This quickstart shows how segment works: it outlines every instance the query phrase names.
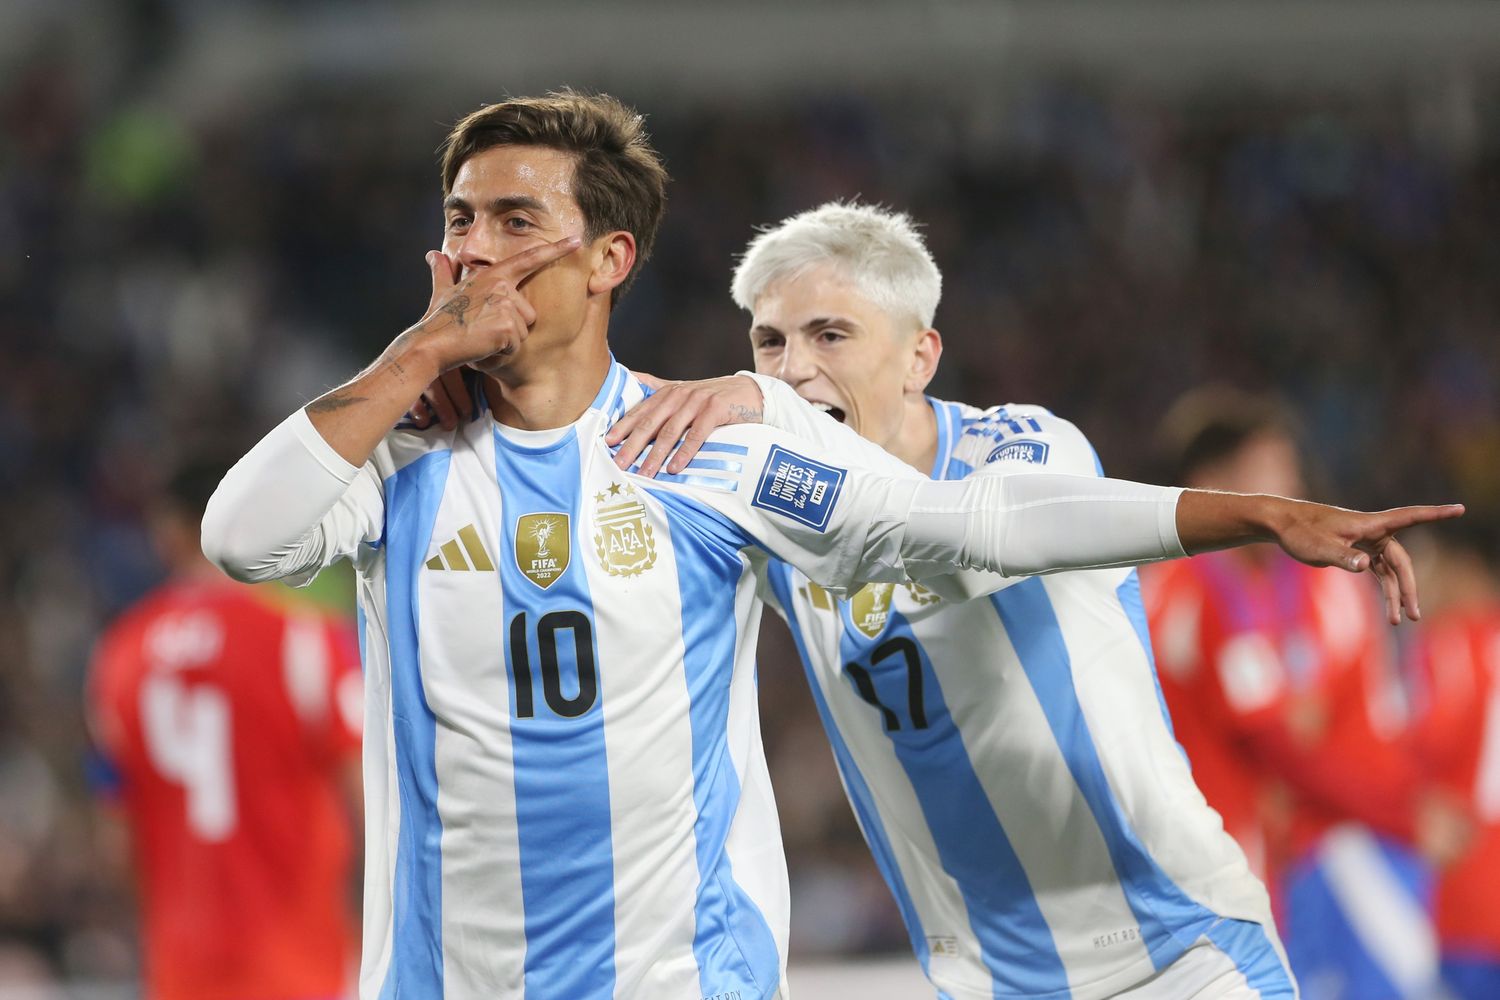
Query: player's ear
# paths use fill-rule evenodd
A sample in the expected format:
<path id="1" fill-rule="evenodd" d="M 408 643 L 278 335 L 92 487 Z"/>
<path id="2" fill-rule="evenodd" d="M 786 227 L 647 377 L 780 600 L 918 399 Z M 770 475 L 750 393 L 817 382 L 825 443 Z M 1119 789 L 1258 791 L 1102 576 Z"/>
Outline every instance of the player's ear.
<path id="1" fill-rule="evenodd" d="M 626 231 L 613 231 L 595 240 L 591 249 L 594 265 L 589 278 L 588 289 L 591 294 L 607 294 L 625 281 L 634 265 L 636 257 L 636 245 L 633 235 Z"/>
<path id="2" fill-rule="evenodd" d="M 913 346 L 910 365 L 904 387 L 906 392 L 915 393 L 923 392 L 934 376 L 943 348 L 941 337 L 937 330 L 929 328 L 920 332 Z"/>

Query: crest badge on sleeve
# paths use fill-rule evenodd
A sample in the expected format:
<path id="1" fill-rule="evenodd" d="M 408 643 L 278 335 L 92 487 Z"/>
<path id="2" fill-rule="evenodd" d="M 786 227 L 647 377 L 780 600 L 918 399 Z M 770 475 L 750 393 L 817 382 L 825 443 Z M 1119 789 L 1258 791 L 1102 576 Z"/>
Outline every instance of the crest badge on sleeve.
<path id="1" fill-rule="evenodd" d="M 570 562 L 570 542 L 571 534 L 568 514 L 559 512 L 539 512 L 520 516 L 517 521 L 514 553 L 518 569 L 535 584 L 545 590 L 562 577 Z"/>
<path id="2" fill-rule="evenodd" d="M 595 544 L 598 557 L 605 570 L 612 576 L 629 577 L 638 575 L 653 567 L 656 557 L 653 529 L 648 521 L 646 508 L 630 485 L 615 483 L 595 496 Z"/>

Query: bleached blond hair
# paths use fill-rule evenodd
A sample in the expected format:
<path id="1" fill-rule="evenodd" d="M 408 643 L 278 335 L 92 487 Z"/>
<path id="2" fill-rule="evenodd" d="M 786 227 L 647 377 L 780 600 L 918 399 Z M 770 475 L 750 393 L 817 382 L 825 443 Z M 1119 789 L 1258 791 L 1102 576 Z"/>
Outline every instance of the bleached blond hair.
<path id="1" fill-rule="evenodd" d="M 755 303 L 770 286 L 785 279 L 798 277 L 820 264 L 833 262 L 864 296 L 893 317 L 915 320 L 923 329 L 932 327 L 941 292 L 941 275 L 913 220 L 905 213 L 855 202 L 829 202 L 761 231 L 748 245 L 734 273 L 730 293 L 738 306 L 753 313 Z"/>

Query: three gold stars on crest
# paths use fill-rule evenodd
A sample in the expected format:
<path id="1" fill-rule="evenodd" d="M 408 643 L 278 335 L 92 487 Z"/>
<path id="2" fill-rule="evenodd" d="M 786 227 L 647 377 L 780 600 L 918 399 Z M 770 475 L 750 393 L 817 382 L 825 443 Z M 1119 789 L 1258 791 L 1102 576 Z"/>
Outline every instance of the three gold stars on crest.
<path id="1" fill-rule="evenodd" d="M 610 498 L 619 496 L 623 493 L 628 496 L 635 493 L 633 486 L 626 484 L 612 483 L 606 491 L 603 491 L 595 495 L 595 499 L 596 503 L 601 503 Z"/>

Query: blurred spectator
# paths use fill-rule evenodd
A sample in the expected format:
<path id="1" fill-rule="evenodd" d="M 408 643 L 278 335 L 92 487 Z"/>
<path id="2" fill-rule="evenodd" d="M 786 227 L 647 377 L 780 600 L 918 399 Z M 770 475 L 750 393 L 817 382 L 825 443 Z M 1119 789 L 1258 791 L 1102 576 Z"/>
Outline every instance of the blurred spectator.
<path id="1" fill-rule="evenodd" d="M 1198 785 L 1230 831 L 1261 862 L 1278 904 L 1278 922 L 1304 996 L 1312 1000 L 1430 997 L 1437 978 L 1436 952 L 1427 915 L 1430 872 L 1409 845 L 1416 842 L 1433 861 L 1449 861 L 1467 833 L 1462 810 L 1447 796 L 1425 786 L 1406 743 L 1408 714 L 1388 629 L 1380 622 L 1378 596 L 1368 581 L 1336 569 L 1312 569 L 1293 562 L 1268 545 L 1210 554 L 1155 567 L 1144 575 L 1163 692 Z M 1172 480 L 1197 488 L 1307 496 L 1291 417 L 1272 400 L 1216 386 L 1187 394 L 1169 410 L 1161 434 Z"/>
<path id="2" fill-rule="evenodd" d="M 1438 875 L 1435 913 L 1445 984 L 1461 1000 L 1500 997 L 1500 909 L 1493 890 L 1500 881 L 1500 572 L 1500 550 L 1492 523 L 1479 511 L 1479 518 L 1448 531 L 1425 533 L 1414 547 L 1424 616 L 1416 656 L 1426 697 L 1419 727 L 1419 748 L 1429 773 L 1470 810 L 1478 826 L 1473 844 Z"/>
<path id="3" fill-rule="evenodd" d="M 151 506 L 150 531 L 172 578 L 121 615 L 101 639 L 88 685 L 90 717 L 100 752 L 96 784 L 122 815 L 142 914 L 145 996 L 150 1000 L 326 1000 L 346 993 L 356 945 L 352 865 L 360 805 L 359 732 L 363 709 L 356 644 L 347 627 L 276 588 L 253 588 L 230 582 L 202 556 L 198 539 L 203 509 L 225 466 L 190 462 L 175 473 L 163 498 Z"/>

